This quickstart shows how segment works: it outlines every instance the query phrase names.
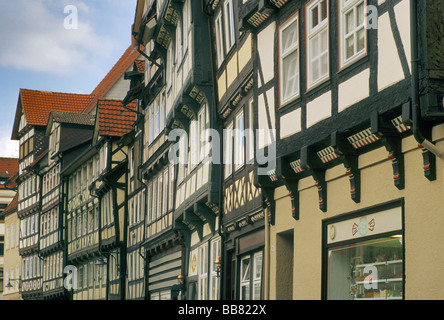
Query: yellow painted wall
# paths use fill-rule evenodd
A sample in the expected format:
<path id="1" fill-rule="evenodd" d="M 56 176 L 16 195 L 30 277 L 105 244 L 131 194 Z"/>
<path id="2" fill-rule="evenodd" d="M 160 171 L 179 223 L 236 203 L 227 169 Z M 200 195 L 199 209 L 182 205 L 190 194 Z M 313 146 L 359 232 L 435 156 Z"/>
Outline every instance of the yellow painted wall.
<path id="1" fill-rule="evenodd" d="M 387 151 L 383 147 L 360 156 L 361 180 L 362 178 L 361 203 L 357 204 L 351 200 L 349 190 L 349 180 L 342 165 L 327 171 L 327 213 L 320 212 L 318 205 L 318 194 L 311 177 L 301 180 L 299 185 L 300 195 L 300 221 L 294 220 L 291 215 L 291 208 L 287 190 L 283 186 L 275 190 L 276 207 L 276 224 L 270 229 L 270 242 L 266 248 L 270 253 L 270 299 L 276 299 L 276 244 L 277 234 L 292 229 L 294 237 L 293 299 L 321 299 L 322 259 L 322 221 L 332 217 L 377 205 L 401 198 L 405 199 L 405 276 L 405 299 L 444 299 L 444 288 L 439 276 L 444 265 L 444 243 L 441 236 L 444 227 L 443 160 L 437 159 L 437 180 L 431 182 L 424 177 L 421 151 L 412 136 L 403 140 L 403 149 L 405 160 L 405 190 L 399 190 L 394 186 L 391 160 L 387 160 Z M 434 128 L 434 140 L 439 148 L 444 149 L 444 125 Z"/>

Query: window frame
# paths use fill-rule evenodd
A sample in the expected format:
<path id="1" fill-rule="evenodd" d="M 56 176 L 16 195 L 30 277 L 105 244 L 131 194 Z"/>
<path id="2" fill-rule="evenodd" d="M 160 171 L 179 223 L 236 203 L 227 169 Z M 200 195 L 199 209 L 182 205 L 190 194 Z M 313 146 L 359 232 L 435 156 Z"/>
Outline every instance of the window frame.
<path id="1" fill-rule="evenodd" d="M 339 18 L 339 53 L 338 57 L 339 61 L 339 68 L 343 69 L 349 66 L 364 57 L 368 55 L 368 38 L 365 15 L 366 12 L 367 2 L 366 0 L 339 0 L 338 16 Z M 353 39 L 354 53 L 351 57 L 347 58 L 346 56 L 347 52 L 346 47 L 346 36 L 345 32 L 346 26 L 346 16 L 352 9 L 354 12 L 354 19 L 356 19 L 356 8 L 363 2 L 363 8 L 364 12 L 362 25 L 353 28 L 351 32 Z M 364 48 L 357 52 L 357 32 L 363 27 L 364 39 Z"/>
<path id="2" fill-rule="evenodd" d="M 290 16 L 286 21 L 279 26 L 278 36 L 279 48 L 278 46 L 279 54 L 279 92 L 280 106 L 284 105 L 292 101 L 300 96 L 300 87 L 301 83 L 300 68 L 300 48 L 299 33 L 300 29 L 299 22 L 299 12 L 298 10 Z M 296 72 L 296 76 L 297 82 L 296 91 L 290 95 L 286 99 L 284 96 L 284 64 L 283 60 L 294 53 L 297 52 Z M 296 24 L 296 43 L 294 44 L 284 52 L 283 43 L 283 33 L 286 29 L 291 27 L 294 24 Z"/>
<path id="3" fill-rule="evenodd" d="M 329 0 L 312 0 L 305 5 L 305 30 L 306 44 L 305 49 L 306 59 L 306 83 L 307 91 L 315 87 L 326 80 L 330 78 L 330 68 L 329 57 L 330 51 L 329 44 L 330 46 L 329 35 L 330 32 L 329 27 L 329 16 L 330 12 L 329 7 Z M 325 51 L 321 53 L 321 40 L 319 40 L 319 52 L 315 59 L 312 56 L 310 52 L 311 48 L 311 40 L 318 39 L 325 30 L 327 42 Z M 320 58 L 325 55 L 327 58 L 327 70 L 325 74 L 321 74 L 321 70 L 319 67 L 319 75 L 314 81 L 311 76 L 313 65 L 312 60 L 319 60 L 317 61 L 320 68 Z M 316 7 L 321 10 L 321 2 L 326 1 L 327 5 L 326 8 L 327 10 L 325 19 L 319 21 L 315 27 L 311 27 L 313 23 L 312 18 L 312 10 Z M 321 11 L 319 11 L 317 16 L 321 16 Z"/>

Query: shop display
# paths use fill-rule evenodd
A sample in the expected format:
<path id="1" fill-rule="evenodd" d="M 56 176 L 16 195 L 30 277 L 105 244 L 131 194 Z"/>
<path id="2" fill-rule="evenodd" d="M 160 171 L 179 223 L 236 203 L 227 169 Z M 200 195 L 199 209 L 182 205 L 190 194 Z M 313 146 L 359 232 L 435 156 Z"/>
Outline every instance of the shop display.
<path id="1" fill-rule="evenodd" d="M 328 299 L 350 299 L 354 300 L 377 299 L 394 300 L 403 298 L 403 282 L 404 274 L 402 236 L 395 236 L 358 243 L 329 250 Z"/>

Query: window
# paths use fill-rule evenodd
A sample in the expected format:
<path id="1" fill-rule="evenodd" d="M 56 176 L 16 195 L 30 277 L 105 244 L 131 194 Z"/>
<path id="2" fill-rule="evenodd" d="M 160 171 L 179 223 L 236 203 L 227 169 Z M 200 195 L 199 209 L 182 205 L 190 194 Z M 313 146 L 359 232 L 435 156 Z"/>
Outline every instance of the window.
<path id="1" fill-rule="evenodd" d="M 365 4 L 364 0 L 340 0 L 340 49 L 341 67 L 345 66 L 350 63 L 355 61 L 366 54 L 366 40 L 365 17 Z"/>
<path id="2" fill-rule="evenodd" d="M 260 251 L 255 253 L 249 254 L 241 258 L 240 269 L 240 300 L 261 300 L 261 295 L 262 287 L 261 285 L 262 281 L 263 259 L 263 255 L 262 251 Z"/>
<path id="3" fill-rule="evenodd" d="M 279 77 L 280 85 L 280 100 L 282 105 L 299 95 L 299 57 L 298 34 L 298 17 L 296 14 L 292 17 L 279 28 L 279 63 L 280 73 Z"/>
<path id="4" fill-rule="evenodd" d="M 248 163 L 253 163 L 254 153 L 254 135 L 253 114 L 253 98 L 251 98 L 248 103 L 248 135 L 247 133 L 248 142 L 247 151 L 248 149 L 247 159 Z"/>
<path id="5" fill-rule="evenodd" d="M 328 222 L 324 223 L 324 227 L 326 248 L 324 254 L 327 265 L 325 269 L 326 290 L 323 294 L 326 299 L 333 300 L 402 300 L 404 296 L 404 254 L 403 222 L 402 207 L 395 204 L 385 205 L 383 210 L 372 209 L 372 212 L 364 211 L 358 217 L 355 212 L 347 219 L 333 219 Z"/>
<path id="6" fill-rule="evenodd" d="M 216 41 L 217 59 L 218 65 L 219 67 L 222 63 L 224 59 L 223 35 L 222 19 L 222 15 L 223 14 L 219 13 L 215 20 L 215 25 Z"/>
<path id="7" fill-rule="evenodd" d="M 230 176 L 232 172 L 232 160 L 233 138 L 233 125 L 231 122 L 224 130 L 224 142 L 225 140 L 224 149 L 224 177 L 226 178 Z"/>
<path id="8" fill-rule="evenodd" d="M 242 257 L 240 269 L 241 267 L 240 278 L 241 276 L 240 283 L 240 300 L 250 300 L 250 262 L 251 258 L 248 256 L 243 258 Z"/>
<path id="9" fill-rule="evenodd" d="M 207 289 L 208 269 L 208 245 L 207 243 L 198 248 L 198 300 L 207 300 Z"/>
<path id="10" fill-rule="evenodd" d="M 308 88 L 312 87 L 328 77 L 329 76 L 328 61 L 329 56 L 328 49 L 329 44 L 328 39 L 328 0 L 318 0 L 314 1 L 311 1 L 307 8 L 306 15 L 307 45 L 307 68 Z"/>
<path id="11" fill-rule="evenodd" d="M 243 166 L 245 161 L 245 147 L 244 120 L 244 115 L 243 111 L 240 111 L 236 116 L 236 120 L 235 141 L 234 147 L 235 161 L 235 168 L 237 169 Z"/>
<path id="12" fill-rule="evenodd" d="M 210 290 L 210 300 L 219 300 L 220 281 L 220 277 L 217 276 L 217 272 L 216 267 L 214 262 L 221 256 L 221 242 L 220 237 L 219 239 L 213 240 L 211 243 L 211 256 L 210 263 L 211 269 Z"/>
<path id="13" fill-rule="evenodd" d="M 234 17 L 233 4 L 233 0 L 226 0 L 223 7 L 224 11 L 225 36 L 225 41 L 226 51 L 227 55 L 228 53 L 234 44 L 235 42 L 235 30 Z"/>

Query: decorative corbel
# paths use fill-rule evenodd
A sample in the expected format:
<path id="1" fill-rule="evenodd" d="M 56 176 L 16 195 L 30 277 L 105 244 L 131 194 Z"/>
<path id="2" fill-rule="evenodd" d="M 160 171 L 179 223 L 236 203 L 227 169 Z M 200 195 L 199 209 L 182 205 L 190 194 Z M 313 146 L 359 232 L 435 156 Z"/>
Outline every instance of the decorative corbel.
<path id="1" fill-rule="evenodd" d="M 355 149 L 351 147 L 346 138 L 342 136 L 337 132 L 333 132 L 331 135 L 331 145 L 334 149 L 340 160 L 344 166 L 346 170 L 346 174 L 349 178 L 350 186 L 350 192 L 351 198 L 354 202 L 359 203 L 361 199 L 361 177 L 359 168 L 358 163 L 358 153 Z"/>
<path id="2" fill-rule="evenodd" d="M 269 224 L 274 225 L 275 223 L 275 205 L 274 194 L 275 186 L 271 179 L 268 175 L 258 174 L 258 167 L 255 167 L 254 171 L 254 186 L 261 189 L 262 199 L 262 206 L 264 210 L 268 209 L 267 213 L 267 219 Z"/>
<path id="3" fill-rule="evenodd" d="M 388 157 L 392 162 L 393 174 L 393 178 L 395 186 L 400 190 L 404 189 L 405 185 L 404 158 L 402 151 L 402 138 L 400 134 L 392 124 L 391 122 L 385 119 L 376 112 L 371 114 L 371 132 L 379 137 L 384 146 L 388 152 Z"/>
<path id="4" fill-rule="evenodd" d="M 187 222 L 195 227 L 195 231 L 196 230 L 200 240 L 203 238 L 203 222 L 194 212 L 190 210 L 186 210 L 183 215 L 183 219 Z"/>
<path id="5" fill-rule="evenodd" d="M 291 205 L 292 216 L 295 220 L 299 220 L 300 216 L 299 205 L 299 193 L 298 186 L 299 180 L 296 174 L 289 164 L 286 160 L 282 158 L 278 158 L 276 162 L 276 175 L 277 179 L 281 181 L 286 187 L 289 193 L 288 196 L 290 197 Z"/>
<path id="6" fill-rule="evenodd" d="M 262 188 L 263 208 L 264 210 L 268 209 L 267 216 L 268 222 L 269 224 L 274 226 L 275 224 L 275 211 L 274 188 L 266 187 Z"/>
<path id="7" fill-rule="evenodd" d="M 212 233 L 213 235 L 215 231 L 215 220 L 216 216 L 212 210 L 210 209 L 205 205 L 201 203 L 195 203 L 194 206 L 194 212 L 195 212 L 199 214 L 206 219 L 206 221 L 209 225 L 209 226 Z"/>
<path id="8" fill-rule="evenodd" d="M 181 221 L 175 220 L 174 221 L 173 229 L 182 234 L 184 241 L 186 247 L 189 248 L 191 243 L 191 231 L 187 225 Z"/>
<path id="9" fill-rule="evenodd" d="M 322 212 L 327 212 L 327 185 L 325 179 L 325 172 L 326 170 L 323 166 L 317 154 L 308 146 L 304 146 L 301 150 L 301 165 L 302 169 L 307 171 L 313 178 L 315 182 L 315 186 L 317 187 L 318 191 L 319 203 L 319 207 Z"/>
<path id="10" fill-rule="evenodd" d="M 423 164 L 424 176 L 430 181 L 436 180 L 436 156 L 431 152 L 427 149 L 422 146 L 423 145 L 418 144 L 418 147 L 422 150 Z M 402 108 L 402 123 L 406 125 L 410 126 L 412 125 L 411 114 L 411 107 L 410 103 L 405 103 Z M 431 127 L 425 126 L 423 128 L 423 133 L 431 142 Z"/>

